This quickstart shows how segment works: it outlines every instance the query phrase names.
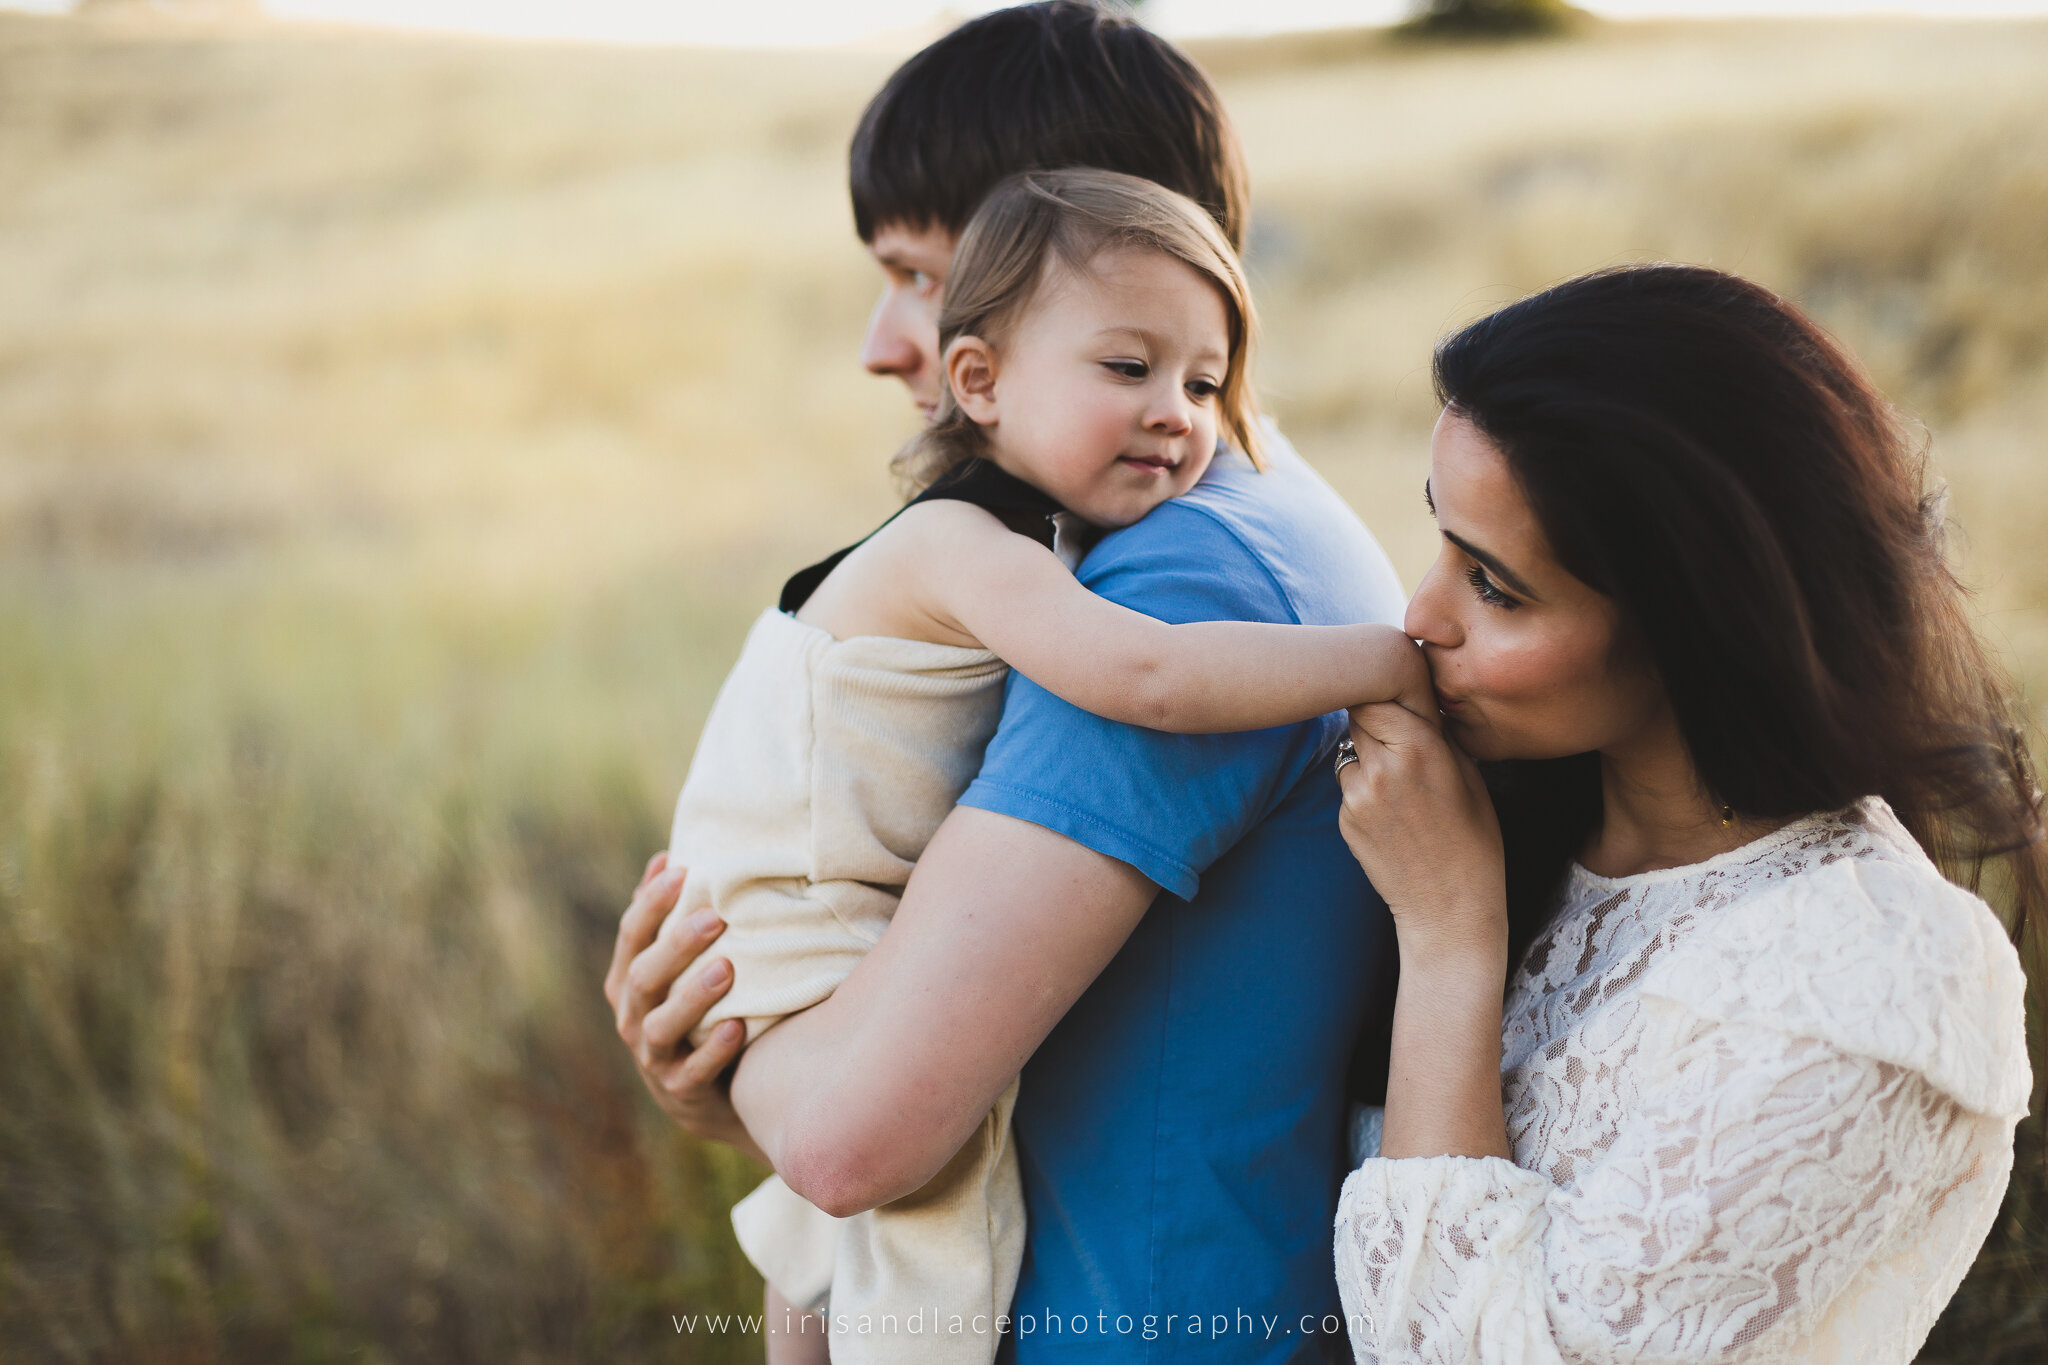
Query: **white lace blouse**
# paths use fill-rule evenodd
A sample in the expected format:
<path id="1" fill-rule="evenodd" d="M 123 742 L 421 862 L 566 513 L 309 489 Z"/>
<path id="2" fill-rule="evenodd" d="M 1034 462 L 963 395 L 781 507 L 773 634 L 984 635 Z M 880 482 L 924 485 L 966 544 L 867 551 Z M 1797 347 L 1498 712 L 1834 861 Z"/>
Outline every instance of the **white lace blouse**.
<path id="1" fill-rule="evenodd" d="M 1701 1362 L 1871 1365 L 1911 1361 L 1986 1236 L 2008 1182 L 2014 1128 L 2030 1098 L 2018 960 L 1988 906 L 1944 880 L 1880 799 L 1809 818 L 1706 863 L 1612 880 L 1572 867 L 1560 911 L 1510 983 L 1504 1021 L 1503 1091 L 1513 1158 L 1366 1159 L 1343 1185 L 1335 1236 L 1336 1268 L 1360 1362 Z"/>

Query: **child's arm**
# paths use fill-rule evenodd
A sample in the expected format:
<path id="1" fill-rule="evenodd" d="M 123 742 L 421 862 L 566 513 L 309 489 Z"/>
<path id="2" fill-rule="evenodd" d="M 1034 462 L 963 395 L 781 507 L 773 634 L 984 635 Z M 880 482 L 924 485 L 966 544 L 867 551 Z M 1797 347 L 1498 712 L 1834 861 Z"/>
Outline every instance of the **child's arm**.
<path id="1" fill-rule="evenodd" d="M 929 564 L 944 565 L 921 584 L 926 608 L 1062 699 L 1109 719 L 1169 732 L 1204 733 L 1259 729 L 1298 721 L 1366 702 L 1394 700 L 1427 719 L 1438 713 L 1421 650 L 1395 626 L 1302 626 L 1230 621 L 1169 625 L 1098 596 L 1083 587 L 1054 555 L 979 510 L 953 504 L 970 515 L 947 515 Z"/>

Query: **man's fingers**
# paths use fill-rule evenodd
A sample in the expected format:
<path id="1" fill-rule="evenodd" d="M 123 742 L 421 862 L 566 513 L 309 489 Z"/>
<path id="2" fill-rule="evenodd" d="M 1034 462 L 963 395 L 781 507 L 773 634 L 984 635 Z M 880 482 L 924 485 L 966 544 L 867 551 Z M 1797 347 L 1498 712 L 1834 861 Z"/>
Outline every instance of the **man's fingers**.
<path id="1" fill-rule="evenodd" d="M 651 1055 L 658 1056 L 674 1048 L 696 1029 L 711 1006 L 728 991 L 733 978 L 731 963 L 721 958 L 705 963 L 702 969 L 674 979 L 665 999 L 648 1011 L 642 1023 L 641 1033 Z"/>
<path id="2" fill-rule="evenodd" d="M 667 869 L 664 855 L 656 855 L 663 859 L 663 869 L 640 886 L 622 917 L 615 941 L 614 956 L 606 977 L 606 994 L 616 1010 L 621 1004 L 620 996 L 630 964 L 654 942 L 679 897 L 686 873 L 685 869 Z"/>
<path id="3" fill-rule="evenodd" d="M 746 1030 L 740 1020 L 724 1020 L 701 1047 L 694 1049 L 680 1059 L 663 1074 L 663 1083 L 671 1094 L 678 1095 L 689 1089 L 712 1084 L 739 1055 Z"/>
<path id="4" fill-rule="evenodd" d="M 630 1041 L 630 1031 L 674 993 L 679 979 L 723 931 L 726 925 L 713 912 L 703 909 L 682 920 L 671 917 L 649 947 L 633 959 L 625 974 L 623 998 L 619 1005 L 621 1032 Z M 694 1027 L 694 1017 L 687 1027 Z"/>

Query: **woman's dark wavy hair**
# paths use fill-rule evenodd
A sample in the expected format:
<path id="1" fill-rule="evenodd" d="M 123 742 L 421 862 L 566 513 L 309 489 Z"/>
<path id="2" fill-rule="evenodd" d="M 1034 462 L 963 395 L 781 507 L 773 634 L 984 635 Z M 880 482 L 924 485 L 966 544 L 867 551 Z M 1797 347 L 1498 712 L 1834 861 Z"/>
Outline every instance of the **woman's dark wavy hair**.
<path id="1" fill-rule="evenodd" d="M 1923 449 L 1858 364 L 1798 308 L 1756 284 L 1706 267 L 1646 264 L 1581 276 L 1494 313 L 1442 342 L 1433 366 L 1440 401 L 1478 426 L 1505 455 L 1563 567 L 1613 601 L 1649 649 L 1709 797 L 1747 816 L 1785 818 L 1840 808 L 1867 794 L 1880 795 L 1948 876 L 2003 903 L 2015 938 L 2048 910 L 2048 846 L 2043 845 L 2042 804 L 2012 683 L 1973 629 L 1964 590 L 1945 551 L 1944 497 L 1929 490 Z M 1509 856 L 1509 898 L 1517 945 L 1527 944 L 1546 917 L 1561 875 L 1601 812 L 1597 759 L 1581 757 L 1488 765 Z"/>

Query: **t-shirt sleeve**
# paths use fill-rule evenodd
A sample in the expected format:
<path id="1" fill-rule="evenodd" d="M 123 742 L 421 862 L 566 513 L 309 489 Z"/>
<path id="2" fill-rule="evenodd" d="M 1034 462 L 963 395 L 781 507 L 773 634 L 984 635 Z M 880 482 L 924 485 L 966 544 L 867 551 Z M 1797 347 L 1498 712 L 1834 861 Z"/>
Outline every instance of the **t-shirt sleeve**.
<path id="1" fill-rule="evenodd" d="M 1266 730 L 1213 735 L 1176 735 L 1106 720 L 1063 701 L 1022 675 L 1012 673 L 998 730 L 988 746 L 980 772 L 959 803 L 1029 821 L 1133 866 L 1166 891 L 1191 899 L 1206 868 L 1265 817 L 1337 738 L 1341 719 L 1335 715 Z M 1232 620 L 1299 623 L 1272 572 L 1224 524 L 1197 507 L 1168 503 L 1138 524 L 1105 538 L 1081 565 L 1080 581 L 1106 598 L 1169 623 Z"/>

